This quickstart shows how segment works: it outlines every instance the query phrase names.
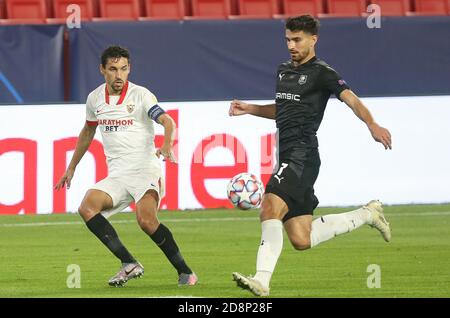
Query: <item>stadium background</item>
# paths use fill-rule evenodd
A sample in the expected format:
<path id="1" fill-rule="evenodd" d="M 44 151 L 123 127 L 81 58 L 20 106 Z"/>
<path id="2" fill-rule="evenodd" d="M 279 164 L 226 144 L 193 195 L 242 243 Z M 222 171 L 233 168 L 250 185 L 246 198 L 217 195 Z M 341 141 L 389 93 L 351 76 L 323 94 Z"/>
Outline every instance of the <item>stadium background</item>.
<path id="1" fill-rule="evenodd" d="M 289 245 L 287 239 L 272 284 L 271 297 L 450 297 L 450 234 L 448 225 L 450 193 L 450 124 L 450 0 L 246 0 L 119 0 L 133 5 L 129 12 L 124 6 L 119 12 L 129 17 L 102 19 L 101 0 L 95 0 L 91 18 L 83 8 L 81 28 L 70 28 L 65 25 L 66 7 L 69 3 L 90 4 L 91 0 L 25 0 L 33 9 L 25 9 L 22 0 L 0 0 L 0 215 L 0 297 L 228 297 L 243 298 L 252 296 L 232 286 L 230 273 L 237 270 L 252 274 L 260 233 L 257 211 L 242 212 L 230 209 L 224 191 L 228 178 L 246 169 L 266 180 L 274 163 L 273 122 L 252 117 L 228 118 L 227 111 L 230 100 L 236 98 L 264 103 L 273 102 L 276 65 L 288 59 L 284 38 L 283 15 L 290 15 L 290 3 L 316 4 L 294 14 L 310 12 L 319 17 L 322 25 L 316 54 L 338 70 L 356 93 L 361 96 L 379 123 L 390 129 L 393 135 L 393 150 L 387 152 L 372 140 L 367 130 L 345 105 L 333 98 L 329 102 L 319 136 L 322 166 L 316 189 L 321 203 L 316 215 L 342 212 L 376 197 L 382 199 L 393 230 L 393 241 L 386 245 L 375 231 L 366 227 L 300 254 Z M 120 290 L 108 288 L 106 281 L 119 264 L 88 231 L 77 215 L 66 213 L 75 211 L 85 191 L 107 173 L 99 134 L 78 168 L 70 190 L 57 193 L 52 189 L 71 157 L 79 131 L 84 123 L 84 103 L 88 93 L 104 81 L 98 71 L 99 55 L 110 44 L 120 44 L 130 49 L 132 56 L 131 80 L 152 90 L 179 125 L 177 148 L 179 165 L 164 164 L 168 192 L 163 204 L 160 220 L 171 228 L 185 256 L 200 277 L 200 285 L 184 291 L 176 286 L 176 275 L 162 254 L 137 227 L 133 213 L 118 214 L 111 221 L 123 240 L 146 267 L 146 277 Z M 150 17 L 149 4 L 184 4 L 185 13 L 177 9 L 171 19 Z M 382 9 L 381 28 L 368 28 L 366 7 L 370 2 L 380 3 Z M 370 288 L 368 267 L 379 264 L 382 274 L 382 288 Z M 218 3 L 220 16 L 204 19 L 201 3 Z M 70 287 L 71 264 L 81 268 L 81 288 Z M 237 163 L 239 149 L 244 150 L 244 160 Z M 157 125 L 157 143 L 161 141 L 161 128 Z M 22 6 L 12 10 L 11 2 Z M 229 10 L 220 5 L 230 2 Z"/>
<path id="2" fill-rule="evenodd" d="M 104 48 L 112 44 L 120 44 L 130 49 L 132 56 L 131 81 L 147 87 L 156 94 L 163 106 L 173 111 L 179 125 L 180 167 L 166 166 L 167 196 L 162 207 L 172 209 L 230 207 L 223 190 L 228 179 L 241 170 L 250 170 L 266 181 L 274 163 L 275 143 L 263 147 L 275 131 L 274 125 L 266 120 L 251 118 L 230 120 L 226 114 L 228 102 L 234 98 L 270 103 L 274 95 L 276 65 L 288 59 L 284 38 L 284 19 L 246 17 L 240 1 L 232 1 L 230 14 L 242 12 L 241 18 L 223 19 L 205 19 L 195 16 L 195 9 L 202 1 L 187 2 L 185 14 L 192 15 L 178 20 L 115 21 L 111 18 L 95 18 L 103 21 L 82 21 L 80 28 L 69 28 L 57 14 L 57 2 L 34 0 L 47 5 L 47 24 L 21 24 L 22 20 L 4 19 L 0 31 L 0 76 L 1 146 L 1 177 L 0 214 L 41 213 L 75 211 L 87 187 L 107 174 L 98 133 L 98 150 L 91 149 L 94 160 L 86 159 L 78 171 L 71 194 L 53 192 L 51 180 L 55 183 L 70 157 L 83 119 L 83 104 L 88 93 L 104 81 L 98 71 L 99 57 Z M 352 17 L 351 6 L 343 8 L 349 11 L 332 15 L 332 2 L 302 1 L 323 3 L 322 12 L 312 12 L 321 17 L 321 28 L 317 54 L 341 73 L 355 92 L 362 97 L 379 97 L 365 100 L 377 119 L 394 132 L 394 150 L 387 155 L 374 144 L 363 126 L 352 118 L 350 113 L 335 100 L 331 100 L 319 135 L 324 163 L 317 187 L 323 206 L 359 204 L 374 196 L 383 197 L 386 203 L 436 203 L 449 201 L 450 191 L 445 185 L 450 177 L 448 169 L 441 169 L 450 157 L 448 143 L 449 129 L 447 124 L 450 89 L 450 41 L 450 17 L 420 12 L 420 1 L 397 1 L 411 5 L 403 8 L 405 16 L 381 16 L 381 28 L 368 28 L 367 17 Z M 214 141 L 214 137 L 227 135 L 242 144 L 247 156 L 242 166 L 232 148 Z M 263 1 L 257 6 L 260 14 L 286 13 L 288 1 Z M 194 154 L 199 145 L 208 145 L 214 148 L 194 170 L 192 164 Z M 263 2 L 279 4 L 278 11 L 263 12 Z M 203 130 L 196 129 L 195 118 L 202 118 Z M 339 195 L 335 188 L 350 189 L 358 184 L 357 190 L 343 190 Z M 94 1 L 94 15 L 103 15 Z M 160 2 L 148 1 L 142 10 Z M 16 12 L 9 9 L 3 18 Z M 264 163 L 264 155 L 273 160 Z M 346 1 L 356 3 L 368 4 L 364 1 Z M 203 166 L 217 166 L 209 170 Z M 178 3 L 170 0 L 161 3 Z"/>

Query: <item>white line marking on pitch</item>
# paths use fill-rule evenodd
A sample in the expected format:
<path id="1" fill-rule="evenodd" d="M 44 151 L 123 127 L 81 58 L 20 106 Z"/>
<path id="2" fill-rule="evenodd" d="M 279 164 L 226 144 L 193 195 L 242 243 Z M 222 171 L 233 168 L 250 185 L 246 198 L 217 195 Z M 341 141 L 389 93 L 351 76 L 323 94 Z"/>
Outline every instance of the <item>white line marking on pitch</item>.
<path id="1" fill-rule="evenodd" d="M 203 218 L 181 219 L 163 219 L 160 221 L 167 222 L 203 222 L 226 221 L 242 221 L 257 220 L 257 217 L 243 217 L 241 218 Z M 81 225 L 85 222 L 76 221 L 72 222 L 65 221 L 63 222 L 47 222 L 25 223 L 20 223 L 0 224 L 0 226 L 5 227 L 27 227 L 40 226 L 63 225 Z M 112 219 L 111 224 L 124 224 L 135 223 L 138 221 L 132 220 L 119 220 L 113 221 Z"/>
<path id="2" fill-rule="evenodd" d="M 205 297 L 191 296 L 176 295 L 174 296 L 143 296 L 138 298 L 203 298 Z"/>
<path id="3" fill-rule="evenodd" d="M 162 219 L 163 222 L 183 223 L 186 222 L 221 222 L 244 221 L 254 221 L 258 219 L 256 216 L 254 217 L 236 217 L 214 218 L 210 218 L 206 217 L 202 218 L 171 219 Z M 75 221 L 71 222 L 65 221 L 63 222 L 47 222 L 25 223 L 12 223 L 0 224 L 0 227 L 35 227 L 44 226 L 67 225 L 81 225 L 85 222 Z M 445 216 L 450 216 L 450 211 L 432 211 L 428 212 L 424 212 L 386 213 L 386 217 L 401 217 L 418 216 L 422 217 Z M 136 220 L 112 220 L 111 223 L 116 224 L 125 224 L 136 223 Z"/>

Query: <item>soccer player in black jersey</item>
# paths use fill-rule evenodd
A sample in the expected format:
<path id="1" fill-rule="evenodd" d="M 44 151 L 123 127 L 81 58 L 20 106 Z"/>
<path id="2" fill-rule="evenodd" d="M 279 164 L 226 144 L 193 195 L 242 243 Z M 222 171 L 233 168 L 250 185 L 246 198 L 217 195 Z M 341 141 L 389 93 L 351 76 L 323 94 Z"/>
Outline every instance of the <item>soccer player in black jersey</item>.
<path id="1" fill-rule="evenodd" d="M 262 230 L 261 240 L 257 256 L 257 273 L 253 276 L 245 276 L 237 272 L 233 273 L 233 278 L 241 288 L 247 289 L 257 296 L 269 296 L 269 283 L 283 245 L 283 225 L 294 248 L 298 250 L 305 250 L 313 247 L 340 234 L 349 232 L 365 224 L 372 226 L 380 232 L 385 241 L 390 241 L 391 237 L 390 227 L 383 214 L 382 203 L 374 199 L 360 209 L 344 213 L 327 215 L 313 220 L 312 215 L 319 202 L 314 193 L 314 184 L 319 173 L 320 163 L 316 133 L 320 125 L 328 99 L 332 93 L 351 108 L 357 117 L 365 123 L 375 141 L 379 142 L 387 149 L 391 149 L 391 136 L 388 130 L 378 125 L 369 111 L 335 70 L 315 56 L 315 45 L 318 39 L 319 22 L 309 15 L 287 19 L 285 35 L 291 60 L 280 65 L 277 72 L 276 103 L 264 106 L 248 104 L 236 99 L 230 104 L 229 116 L 248 114 L 271 119 L 275 119 L 278 130 L 278 165 L 268 182 L 261 206 L 260 215 Z"/>

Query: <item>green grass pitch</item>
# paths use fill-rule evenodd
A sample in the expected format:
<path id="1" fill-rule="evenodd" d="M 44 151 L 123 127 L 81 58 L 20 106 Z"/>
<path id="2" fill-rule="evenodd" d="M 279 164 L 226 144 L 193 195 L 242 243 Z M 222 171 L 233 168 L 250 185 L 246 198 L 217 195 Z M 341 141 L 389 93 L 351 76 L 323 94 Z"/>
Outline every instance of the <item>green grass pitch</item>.
<path id="1" fill-rule="evenodd" d="M 160 211 L 160 220 L 171 229 L 186 260 L 199 277 L 199 285 L 190 287 L 177 287 L 177 274 L 154 243 L 138 227 L 133 213 L 124 213 L 113 216 L 111 220 L 121 239 L 132 253 L 145 266 L 145 275 L 140 279 L 130 280 L 124 288 L 109 287 L 106 282 L 119 268 L 119 262 L 88 230 L 76 214 L 21 216 L 0 216 L 0 255 L 2 267 L 0 274 L 0 297 L 233 297 L 238 298 L 253 297 L 249 292 L 238 289 L 230 276 L 233 271 L 254 275 L 256 255 L 260 236 L 260 227 L 256 211 L 216 210 L 177 212 Z M 348 234 L 342 235 L 307 251 L 295 251 L 285 236 L 284 247 L 271 283 L 271 297 L 450 297 L 450 204 L 436 205 L 417 205 L 385 206 L 385 213 L 392 226 L 393 242 L 385 243 L 377 231 L 366 226 Z M 68 288 L 66 281 L 70 274 L 66 270 L 71 263 L 80 266 L 81 288 Z M 367 288 L 367 279 L 373 273 L 366 270 L 370 264 L 380 265 L 381 288 Z M 343 212 L 350 208 L 319 208 L 316 215 Z"/>

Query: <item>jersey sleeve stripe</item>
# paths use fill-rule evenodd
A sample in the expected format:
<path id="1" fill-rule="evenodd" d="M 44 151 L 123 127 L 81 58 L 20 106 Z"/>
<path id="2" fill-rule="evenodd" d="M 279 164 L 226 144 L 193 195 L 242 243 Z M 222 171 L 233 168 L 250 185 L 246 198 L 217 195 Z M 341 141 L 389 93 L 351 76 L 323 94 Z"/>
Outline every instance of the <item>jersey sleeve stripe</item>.
<path id="1" fill-rule="evenodd" d="M 92 121 L 86 120 L 87 125 L 90 126 L 97 126 L 98 125 L 98 121 Z"/>

